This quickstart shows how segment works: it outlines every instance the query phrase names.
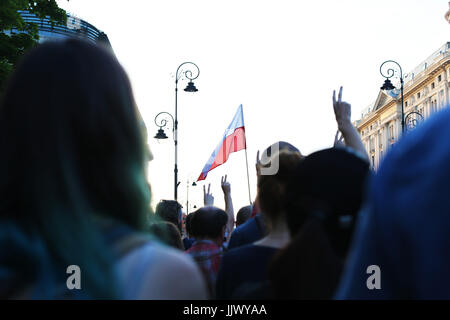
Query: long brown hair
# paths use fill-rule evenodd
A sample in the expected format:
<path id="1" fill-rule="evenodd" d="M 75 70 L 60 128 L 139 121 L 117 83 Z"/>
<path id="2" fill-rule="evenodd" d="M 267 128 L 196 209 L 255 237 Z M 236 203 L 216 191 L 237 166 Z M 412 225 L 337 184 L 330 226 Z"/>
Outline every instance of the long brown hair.
<path id="1" fill-rule="evenodd" d="M 319 151 L 308 156 L 293 170 L 284 202 L 287 222 L 292 238 L 290 244 L 278 253 L 271 264 L 269 274 L 275 298 L 286 299 L 331 299 L 339 279 L 352 237 L 355 223 L 363 198 L 366 180 L 369 175 L 369 164 L 352 153 L 346 150 L 333 148 Z"/>
<path id="2" fill-rule="evenodd" d="M 5 261 L 0 258 L 0 268 L 9 269 L 29 283 L 23 284 L 40 283 L 43 287 L 36 287 L 34 298 L 54 298 L 50 280 L 39 281 L 47 270 L 64 270 L 68 265 L 77 264 L 83 271 L 84 286 L 80 294 L 93 298 L 110 298 L 116 296 L 112 255 L 97 229 L 94 218 L 98 216 L 111 218 L 136 229 L 144 227 L 150 201 L 150 194 L 145 175 L 146 154 L 140 129 L 139 116 L 128 77 L 114 56 L 106 50 L 85 41 L 71 39 L 41 44 L 25 56 L 14 72 L 0 102 L 0 148 L 2 152 L 0 159 L 0 228 L 6 228 L 7 224 L 15 225 L 29 242 L 28 251 L 35 247 L 35 252 L 27 255 L 25 251 L 14 250 L 15 260 Z M 58 284 L 65 281 L 65 273 L 49 272 Z M 25 265 L 17 262 L 29 260 L 35 254 L 36 260 Z M 38 270 L 38 265 L 47 262 L 45 270 Z M 4 239 L 2 245 L 8 245 L 12 242 Z M 0 276 L 0 284 L 8 281 Z M 28 267 L 37 273 L 30 277 L 31 272 Z"/>
<path id="3" fill-rule="evenodd" d="M 278 299 L 331 299 L 342 271 L 342 261 L 336 254 L 331 245 L 324 229 L 318 219 L 314 218 L 310 218 L 305 223 L 301 231 L 293 238 L 288 246 L 282 249 L 275 255 L 269 268 L 269 276 L 273 298 Z"/>
<path id="4" fill-rule="evenodd" d="M 263 213 L 267 223 L 273 224 L 281 218 L 280 214 L 283 212 L 284 206 L 284 200 L 287 183 L 290 177 L 292 172 L 302 159 L 302 155 L 298 152 L 294 152 L 286 150 L 281 150 L 270 157 L 270 162 L 263 166 L 268 167 L 272 165 L 274 161 L 279 161 L 279 168 L 275 175 L 263 175 L 259 174 L 257 183 L 258 191 L 258 203 Z"/>

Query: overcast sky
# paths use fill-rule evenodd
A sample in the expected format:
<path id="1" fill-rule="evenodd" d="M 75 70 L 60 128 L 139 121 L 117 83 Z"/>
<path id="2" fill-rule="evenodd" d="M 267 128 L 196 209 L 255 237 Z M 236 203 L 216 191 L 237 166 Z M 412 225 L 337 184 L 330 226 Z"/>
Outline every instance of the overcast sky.
<path id="1" fill-rule="evenodd" d="M 450 26 L 443 18 L 449 7 L 447 0 L 325 0 L 321 1 L 209 0 L 163 0 L 159 1 L 135 0 L 57 0 L 61 7 L 94 25 L 106 33 L 119 60 L 129 74 L 139 108 L 148 127 L 150 146 L 155 158 L 149 166 L 149 178 L 153 191 L 153 206 L 161 199 L 173 199 L 173 172 L 174 152 L 173 139 L 158 143 L 153 137 L 157 130 L 153 117 L 160 111 L 174 113 L 175 95 L 175 70 L 184 61 L 194 61 L 202 71 L 195 84 L 199 91 L 195 93 L 183 92 L 186 82 L 179 82 L 178 106 L 179 132 L 179 200 L 186 209 L 186 184 L 196 179 L 233 117 L 239 104 L 243 104 L 247 141 L 252 198 L 256 193 L 256 175 L 254 165 L 257 150 L 261 150 L 280 139 L 296 145 L 304 155 L 332 145 L 336 128 L 331 102 L 332 90 L 344 85 L 343 99 L 352 104 L 354 121 L 359 118 L 362 110 L 375 100 L 384 80 L 379 73 L 380 63 L 391 58 L 400 63 L 405 73 L 413 69 L 450 39 Z M 244 150 L 230 155 L 228 162 L 210 172 L 207 179 L 219 207 L 224 205 L 220 182 L 221 175 L 228 174 L 236 213 L 241 206 L 248 204 L 247 180 Z M 202 184 L 189 189 L 189 206 L 202 206 Z"/>

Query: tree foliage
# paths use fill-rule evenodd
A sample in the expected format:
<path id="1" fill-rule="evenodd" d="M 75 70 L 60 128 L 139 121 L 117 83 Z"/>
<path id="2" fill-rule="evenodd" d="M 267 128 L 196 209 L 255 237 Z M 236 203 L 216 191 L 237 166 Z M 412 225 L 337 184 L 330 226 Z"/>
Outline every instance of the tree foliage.
<path id="1" fill-rule="evenodd" d="M 25 22 L 18 11 L 27 11 L 35 15 L 41 19 L 48 18 L 52 25 L 59 24 L 66 24 L 67 17 L 65 10 L 59 8 L 55 0 L 1 0 L 0 11 L 0 93 L 14 67 L 24 52 L 37 45 L 39 40 L 38 25 L 34 23 Z"/>

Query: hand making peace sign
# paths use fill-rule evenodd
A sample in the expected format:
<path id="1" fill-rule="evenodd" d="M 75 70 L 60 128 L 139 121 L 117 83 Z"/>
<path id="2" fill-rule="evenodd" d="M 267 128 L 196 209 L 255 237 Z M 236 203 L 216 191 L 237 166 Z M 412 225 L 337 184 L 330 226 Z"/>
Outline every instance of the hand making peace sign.
<path id="1" fill-rule="evenodd" d="M 349 126 L 347 125 L 351 125 L 351 106 L 349 103 L 342 101 L 342 91 L 343 89 L 341 85 L 338 96 L 338 100 L 336 102 L 336 93 L 334 89 L 333 94 L 333 106 L 336 120 L 338 125 L 338 129 L 341 131 L 345 130 Z"/>
<path id="2" fill-rule="evenodd" d="M 203 184 L 204 198 L 204 206 L 213 206 L 214 204 L 214 196 L 210 193 L 210 189 L 211 185 L 210 182 L 208 186 L 208 191 L 206 192 L 205 184 L 204 186 Z"/>
<path id="3" fill-rule="evenodd" d="M 231 186 L 229 182 L 227 180 L 227 175 L 223 176 L 222 175 L 221 182 L 221 186 L 223 191 L 225 195 L 230 194 L 231 190 Z"/>

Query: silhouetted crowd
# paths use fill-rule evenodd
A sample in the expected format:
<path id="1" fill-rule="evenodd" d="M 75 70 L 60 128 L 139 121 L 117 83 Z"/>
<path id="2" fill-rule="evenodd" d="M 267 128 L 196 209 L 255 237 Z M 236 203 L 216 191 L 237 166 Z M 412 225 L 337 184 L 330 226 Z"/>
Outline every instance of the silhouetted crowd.
<path id="1" fill-rule="evenodd" d="M 450 202 L 447 198 L 450 191 L 450 146 L 446 132 L 450 130 L 450 111 L 442 111 L 402 138 L 387 154 L 376 172 L 370 166 L 368 156 L 357 131 L 351 123 L 351 105 L 342 100 L 342 89 L 333 93 L 332 104 L 338 130 L 332 147 L 305 156 L 294 144 L 282 141 L 274 143 L 256 157 L 257 195 L 252 205 L 241 208 L 234 214 L 230 183 L 227 176 L 222 177 L 221 185 L 225 201 L 225 210 L 216 207 L 209 187 L 204 186 L 204 206 L 184 217 L 182 205 L 173 200 L 161 200 L 153 213 L 151 206 L 151 190 L 159 187 L 147 182 L 148 163 L 153 158 L 147 143 L 147 130 L 135 103 L 129 79 L 113 54 L 106 49 L 81 40 L 66 40 L 44 43 L 27 53 L 17 67 L 1 97 L 0 108 L 0 297 L 10 299 L 370 299 L 405 299 L 450 298 L 450 217 Z"/>

